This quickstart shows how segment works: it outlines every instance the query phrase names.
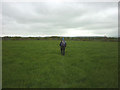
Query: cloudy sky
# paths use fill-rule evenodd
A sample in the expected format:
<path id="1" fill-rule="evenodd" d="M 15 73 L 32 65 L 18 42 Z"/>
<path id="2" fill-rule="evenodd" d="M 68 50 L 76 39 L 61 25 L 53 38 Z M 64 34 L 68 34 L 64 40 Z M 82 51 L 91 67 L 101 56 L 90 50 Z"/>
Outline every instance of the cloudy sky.
<path id="1" fill-rule="evenodd" d="M 29 2 L 5 2 L 3 3 L 2 4 L 2 22 L 3 20 L 2 29 L 3 27 L 2 35 L 5 36 L 9 35 L 10 36 L 106 36 L 104 35 L 109 36 L 115 37 L 118 36 L 118 3 L 116 2 L 106 2 L 108 3 L 103 2 L 97 3 L 99 2 L 83 2 L 85 3 L 79 2 L 33 2 L 35 3 Z"/>

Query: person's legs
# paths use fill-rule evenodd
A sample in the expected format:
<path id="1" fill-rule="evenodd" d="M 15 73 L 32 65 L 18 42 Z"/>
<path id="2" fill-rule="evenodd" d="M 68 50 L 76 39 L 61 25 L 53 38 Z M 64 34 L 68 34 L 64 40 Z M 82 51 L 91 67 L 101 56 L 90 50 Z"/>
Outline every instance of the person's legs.
<path id="1" fill-rule="evenodd" d="M 64 52 L 64 51 L 63 47 L 62 50 L 62 56 Z"/>
<path id="2" fill-rule="evenodd" d="M 65 50 L 63 50 L 63 55 L 65 55 Z"/>
<path id="3" fill-rule="evenodd" d="M 61 48 L 61 55 L 62 53 L 62 46 Z"/>
<path id="4" fill-rule="evenodd" d="M 61 54 L 64 55 L 65 55 L 65 47 L 61 47 Z"/>
<path id="5" fill-rule="evenodd" d="M 64 56 L 65 54 L 65 48 L 64 50 Z"/>
<path id="6" fill-rule="evenodd" d="M 63 55 L 65 55 L 65 46 L 63 49 Z"/>

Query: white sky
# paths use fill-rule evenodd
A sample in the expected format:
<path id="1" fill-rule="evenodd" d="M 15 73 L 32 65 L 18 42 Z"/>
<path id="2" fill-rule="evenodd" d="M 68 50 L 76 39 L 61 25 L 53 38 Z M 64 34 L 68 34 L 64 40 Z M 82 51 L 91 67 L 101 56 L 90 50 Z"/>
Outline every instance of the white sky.
<path id="1" fill-rule="evenodd" d="M 116 2 L 70 2 L 24 2 L 3 2 L 2 5 L 2 26 L 3 30 L 2 35 L 5 36 L 7 35 L 12 36 L 53 36 L 51 35 L 60 36 L 105 36 L 103 35 L 115 37 L 118 36 L 118 3 Z"/>

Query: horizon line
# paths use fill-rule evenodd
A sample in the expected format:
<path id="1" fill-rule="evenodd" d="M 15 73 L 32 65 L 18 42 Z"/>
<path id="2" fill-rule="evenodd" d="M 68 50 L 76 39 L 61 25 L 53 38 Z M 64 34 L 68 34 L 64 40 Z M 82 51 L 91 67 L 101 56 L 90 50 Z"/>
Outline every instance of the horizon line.
<path id="1" fill-rule="evenodd" d="M 3 36 L 0 36 L 1 37 L 120 37 L 120 36 L 108 36 L 104 35 L 104 36 L 101 35 L 97 36 L 99 35 L 93 36 L 70 36 L 58 35 L 47 35 L 41 36 L 43 35 L 39 36 L 27 36 L 15 35 L 7 35 Z"/>

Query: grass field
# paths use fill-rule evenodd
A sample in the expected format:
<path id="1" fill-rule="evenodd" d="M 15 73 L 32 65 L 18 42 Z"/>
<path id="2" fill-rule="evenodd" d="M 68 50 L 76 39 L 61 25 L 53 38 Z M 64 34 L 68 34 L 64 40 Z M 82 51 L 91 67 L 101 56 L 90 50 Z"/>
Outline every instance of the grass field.
<path id="1" fill-rule="evenodd" d="M 11 41 L 3 41 L 2 52 L 2 71 L 2 87 L 5 88 L 45 88 L 96 88 L 114 88 L 118 87 L 118 47 L 117 42 L 107 42 L 87 41 L 67 41 L 66 53 L 65 57 L 60 54 L 59 42 L 61 41 L 53 40 L 27 40 L 15 41 L 9 40 Z"/>

